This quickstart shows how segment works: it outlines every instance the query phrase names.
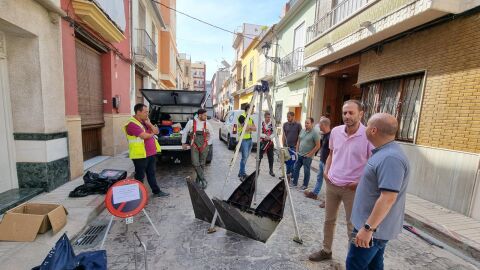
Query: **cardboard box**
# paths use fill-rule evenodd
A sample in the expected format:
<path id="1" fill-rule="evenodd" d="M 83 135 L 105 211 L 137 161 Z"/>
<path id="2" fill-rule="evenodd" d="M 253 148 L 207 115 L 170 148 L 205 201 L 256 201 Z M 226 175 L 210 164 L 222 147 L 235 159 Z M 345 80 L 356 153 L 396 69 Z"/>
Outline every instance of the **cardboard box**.
<path id="1" fill-rule="evenodd" d="M 66 210 L 62 205 L 57 204 L 25 203 L 10 210 L 5 213 L 0 224 L 0 240 L 5 241 L 11 241 L 30 242 L 35 240 L 37 234 L 48 232 L 51 228 L 54 235 L 66 225 L 68 212 Z"/>

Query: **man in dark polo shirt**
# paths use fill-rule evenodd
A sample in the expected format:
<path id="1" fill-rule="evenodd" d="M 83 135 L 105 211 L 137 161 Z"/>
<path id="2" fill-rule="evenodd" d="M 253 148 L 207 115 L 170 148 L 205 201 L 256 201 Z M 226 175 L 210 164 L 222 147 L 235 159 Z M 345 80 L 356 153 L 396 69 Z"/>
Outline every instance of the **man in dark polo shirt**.
<path id="1" fill-rule="evenodd" d="M 372 143 L 375 148 L 364 169 L 361 180 L 356 191 L 351 218 L 354 229 L 346 263 L 347 270 L 362 269 L 383 269 L 383 255 L 388 241 L 396 238 L 402 229 L 404 217 L 406 194 L 410 170 L 408 160 L 401 148 L 395 141 L 398 125 L 397 119 L 392 115 L 384 113 L 377 113 L 370 118 L 365 132 L 368 140 Z"/>
<path id="2" fill-rule="evenodd" d="M 325 164 L 329 154 L 329 141 L 331 129 L 331 123 L 330 118 L 322 117 L 319 122 L 319 128 L 323 136 L 321 140 L 320 158 L 319 165 L 319 169 L 317 175 L 317 181 L 313 191 L 307 191 L 304 193 L 307 198 L 317 199 L 322 187 L 323 183 L 323 175 Z M 320 202 L 320 208 L 325 208 L 325 201 Z"/>
<path id="3" fill-rule="evenodd" d="M 294 112 L 288 112 L 287 115 L 287 120 L 288 121 L 283 124 L 283 134 L 282 138 L 283 146 L 287 147 L 291 150 L 296 151 L 296 146 L 298 141 L 299 135 L 302 129 L 302 128 L 301 124 L 296 122 L 294 118 L 295 115 Z M 292 177 L 294 163 L 287 163 L 287 176 L 290 181 L 291 175 Z M 280 177 L 281 179 L 284 177 Z"/>

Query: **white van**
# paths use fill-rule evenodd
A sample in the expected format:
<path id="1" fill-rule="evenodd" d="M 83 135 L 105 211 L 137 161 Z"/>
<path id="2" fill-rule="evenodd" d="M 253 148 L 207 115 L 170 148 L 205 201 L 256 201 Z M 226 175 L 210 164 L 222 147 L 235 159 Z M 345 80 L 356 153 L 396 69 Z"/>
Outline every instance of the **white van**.
<path id="1" fill-rule="evenodd" d="M 245 111 L 241 110 L 232 110 L 227 113 L 224 119 L 221 120 L 223 123 L 219 131 L 219 140 L 227 142 L 228 149 L 233 150 L 239 140 L 238 137 L 239 137 L 237 125 L 237 120 L 240 115 Z M 252 138 L 255 148 L 257 141 L 257 132 L 252 132 Z M 257 127 L 257 114 L 253 114 L 252 119 Z"/>

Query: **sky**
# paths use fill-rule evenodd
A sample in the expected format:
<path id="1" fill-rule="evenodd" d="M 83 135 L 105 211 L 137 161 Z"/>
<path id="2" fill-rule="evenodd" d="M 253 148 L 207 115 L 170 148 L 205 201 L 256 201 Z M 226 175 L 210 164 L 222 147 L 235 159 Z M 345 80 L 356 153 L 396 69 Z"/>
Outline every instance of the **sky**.
<path id="1" fill-rule="evenodd" d="M 177 10 L 185 13 L 226 29 L 233 31 L 244 23 L 248 23 L 271 26 L 279 21 L 283 5 L 285 4 L 286 0 L 177 0 Z M 234 51 L 232 47 L 233 39 L 233 34 L 209 26 L 177 13 L 177 46 L 180 53 L 186 53 L 190 55 L 193 61 L 205 61 L 207 69 L 206 79 L 210 81 L 214 73 L 219 67 L 223 67 L 220 62 L 225 59 L 230 65 L 234 57 Z"/>

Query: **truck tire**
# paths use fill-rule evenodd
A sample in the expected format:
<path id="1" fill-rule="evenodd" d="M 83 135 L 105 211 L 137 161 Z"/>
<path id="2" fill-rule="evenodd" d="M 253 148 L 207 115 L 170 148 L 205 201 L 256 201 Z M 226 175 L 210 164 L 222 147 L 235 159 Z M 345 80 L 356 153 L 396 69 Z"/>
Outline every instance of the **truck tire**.
<path id="1" fill-rule="evenodd" d="M 234 150 L 236 145 L 233 138 L 229 137 L 231 136 L 229 134 L 227 137 L 227 148 L 230 150 Z"/>
<path id="2" fill-rule="evenodd" d="M 210 145 L 208 155 L 207 153 L 206 164 L 210 164 L 212 162 L 213 156 L 213 145 Z"/>

